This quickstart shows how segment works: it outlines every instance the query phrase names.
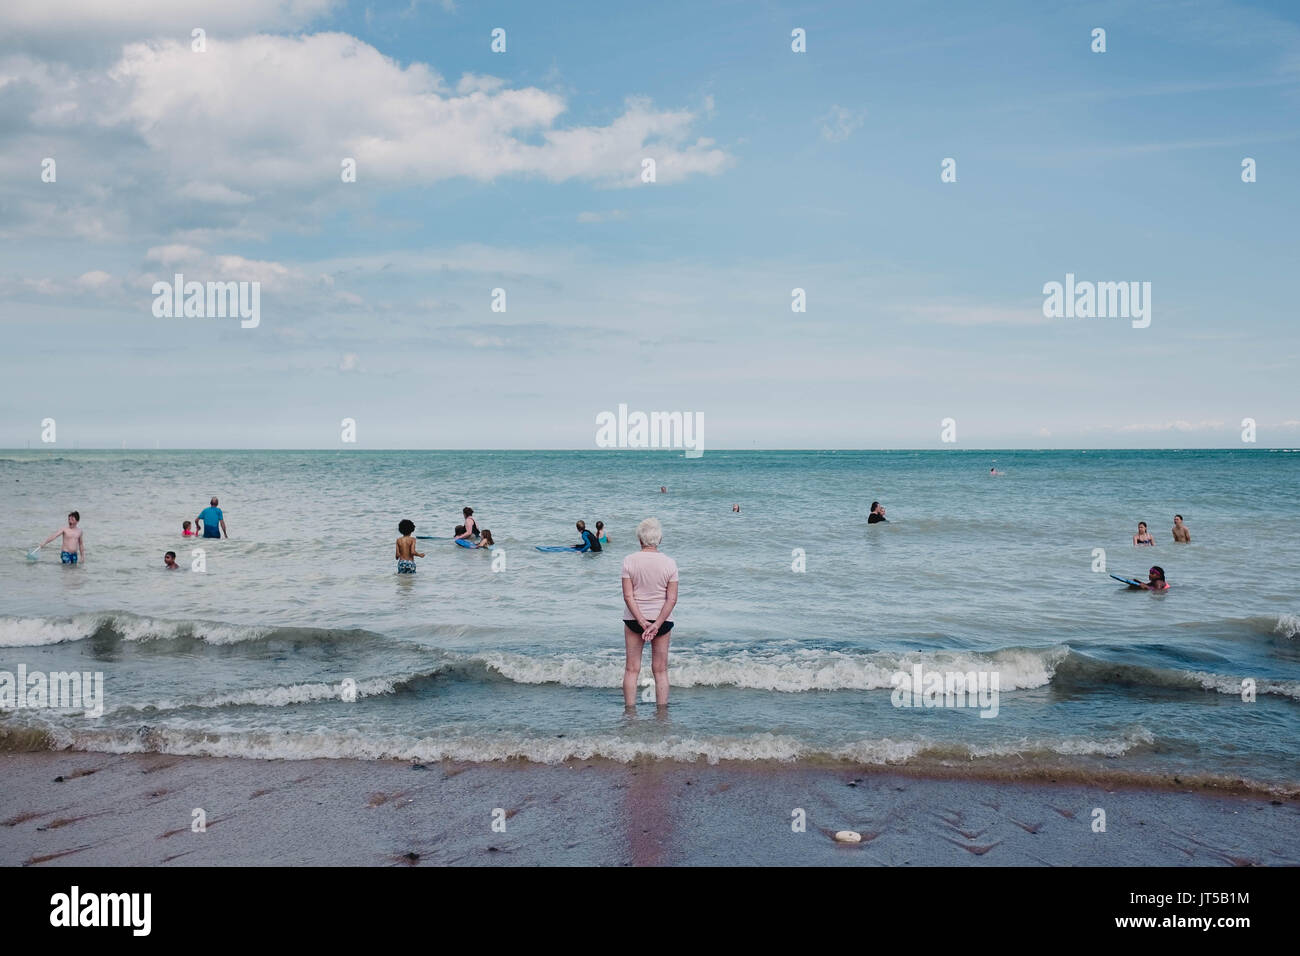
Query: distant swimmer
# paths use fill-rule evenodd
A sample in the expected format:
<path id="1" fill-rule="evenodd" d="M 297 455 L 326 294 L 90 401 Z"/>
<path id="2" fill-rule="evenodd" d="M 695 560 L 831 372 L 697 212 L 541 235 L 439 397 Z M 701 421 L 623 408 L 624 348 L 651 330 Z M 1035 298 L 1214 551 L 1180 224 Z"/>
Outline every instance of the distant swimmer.
<path id="1" fill-rule="evenodd" d="M 62 536 L 60 559 L 62 564 L 77 565 L 79 557 L 84 561 L 85 555 L 84 533 L 79 526 L 80 515 L 78 511 L 73 511 L 68 514 L 66 527 L 50 535 L 38 548 L 43 547 L 56 537 Z"/>
<path id="2" fill-rule="evenodd" d="M 741 508 L 738 503 L 733 505 L 733 513 L 741 513 Z"/>
<path id="3" fill-rule="evenodd" d="M 1146 522 L 1139 522 L 1137 534 L 1133 538 L 1133 544 L 1136 546 L 1155 546 L 1154 540 L 1148 531 Z"/>
<path id="4" fill-rule="evenodd" d="M 203 537 L 208 538 L 220 538 L 224 535 L 228 540 L 228 533 L 222 510 L 218 506 L 218 498 L 214 495 L 210 500 L 210 504 L 208 508 L 203 509 L 197 517 L 195 523 L 197 529 L 201 524 Z"/>
<path id="5" fill-rule="evenodd" d="M 176 561 L 176 553 L 173 551 L 167 551 L 164 556 L 164 565 L 167 570 L 182 570 Z"/>
<path id="6" fill-rule="evenodd" d="M 605 534 L 603 521 L 598 520 L 595 525 L 596 529 L 596 536 L 598 541 L 601 545 L 605 545 L 609 544 L 608 538 Z"/>
<path id="7" fill-rule="evenodd" d="M 990 467 L 990 476 L 1002 476 L 1004 473 L 997 470 L 996 467 Z"/>
<path id="8" fill-rule="evenodd" d="M 457 539 L 473 537 L 479 537 L 480 533 L 477 523 L 473 516 L 473 508 L 465 507 L 463 511 L 464 524 L 457 526 L 455 536 Z"/>
<path id="9" fill-rule="evenodd" d="M 868 518 L 868 524 L 886 522 L 885 509 L 878 501 L 873 501 Z"/>
<path id="10" fill-rule="evenodd" d="M 660 491 L 662 493 L 666 493 L 667 491 L 666 486 L 661 486 Z"/>
<path id="11" fill-rule="evenodd" d="M 1190 543 L 1190 533 L 1187 527 L 1183 522 L 1183 516 L 1179 514 L 1174 516 L 1174 525 L 1172 530 L 1173 538 L 1176 543 Z"/>
<path id="12" fill-rule="evenodd" d="M 414 523 L 408 519 L 402 519 L 398 526 L 401 537 L 397 538 L 395 555 L 398 574 L 416 574 L 416 564 L 414 558 L 419 557 L 425 557 L 424 553 L 416 551 L 416 540 L 413 536 L 415 529 Z"/>
<path id="13" fill-rule="evenodd" d="M 1165 574 L 1162 568 L 1158 566 L 1154 566 L 1149 569 L 1148 575 L 1149 579 L 1148 583 L 1140 584 L 1141 589 L 1156 591 L 1161 591 L 1169 589 L 1169 585 L 1165 578 Z"/>
<path id="14" fill-rule="evenodd" d="M 580 543 L 572 546 L 576 549 L 583 552 L 599 552 L 603 550 L 597 536 L 586 528 L 585 521 L 580 520 L 576 522 L 576 527 L 583 539 Z"/>
<path id="15" fill-rule="evenodd" d="M 488 548 L 489 549 L 495 547 L 495 543 L 492 537 L 492 532 L 488 529 L 482 529 L 481 533 L 482 537 L 480 541 L 475 546 L 476 549 Z"/>

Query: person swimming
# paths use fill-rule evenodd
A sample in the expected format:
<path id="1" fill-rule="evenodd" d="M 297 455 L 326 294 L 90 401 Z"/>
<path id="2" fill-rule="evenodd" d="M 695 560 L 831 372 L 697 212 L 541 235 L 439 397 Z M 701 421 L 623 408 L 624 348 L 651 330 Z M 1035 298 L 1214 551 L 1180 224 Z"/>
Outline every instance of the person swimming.
<path id="1" fill-rule="evenodd" d="M 176 553 L 173 551 L 167 551 L 164 556 L 164 565 L 167 570 L 177 570 L 181 568 L 176 561 Z"/>
<path id="2" fill-rule="evenodd" d="M 474 547 L 478 549 L 486 548 L 490 549 L 496 546 L 490 529 L 481 529 L 481 539 Z"/>
<path id="3" fill-rule="evenodd" d="M 605 534 L 603 521 L 597 521 L 595 526 L 597 539 L 600 544 L 605 545 L 610 544 Z"/>
<path id="4" fill-rule="evenodd" d="M 587 529 L 584 520 L 577 520 L 576 527 L 583 539 L 580 543 L 572 546 L 575 549 L 584 552 L 601 552 L 602 548 L 597 536 Z"/>
<path id="5" fill-rule="evenodd" d="M 1172 529 L 1173 538 L 1176 543 L 1190 543 L 1190 531 L 1184 523 L 1182 514 L 1176 514 L 1174 517 L 1174 525 Z"/>
<path id="6" fill-rule="evenodd" d="M 1149 569 L 1148 576 L 1148 583 L 1139 585 L 1143 590 L 1161 591 L 1169 589 L 1169 585 L 1165 577 L 1165 573 L 1162 567 L 1158 566 L 1153 566 Z"/>
<path id="7" fill-rule="evenodd" d="M 885 510 L 878 501 L 873 500 L 868 518 L 868 524 L 887 522 L 885 515 Z"/>
<path id="8" fill-rule="evenodd" d="M 1146 522 L 1139 522 L 1137 534 L 1133 538 L 1133 544 L 1136 546 L 1155 546 L 1154 538 L 1149 534 Z"/>
<path id="9" fill-rule="evenodd" d="M 183 536 L 196 536 L 196 532 L 192 530 L 192 522 L 186 519 L 183 523 L 183 528 L 182 532 Z"/>

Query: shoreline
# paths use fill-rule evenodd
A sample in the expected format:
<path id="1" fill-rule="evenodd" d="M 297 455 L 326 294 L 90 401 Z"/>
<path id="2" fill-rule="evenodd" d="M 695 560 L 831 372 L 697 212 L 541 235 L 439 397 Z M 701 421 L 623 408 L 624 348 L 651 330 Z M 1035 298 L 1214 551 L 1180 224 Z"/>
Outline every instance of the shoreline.
<path id="1" fill-rule="evenodd" d="M 0 754 L 0 865 L 476 865 L 692 865 L 1300 865 L 1294 834 L 1300 822 L 1300 800 L 1143 785 L 1107 788 L 1066 781 L 936 778 L 898 768 L 837 769 L 807 766 L 574 761 L 563 764 L 365 761 L 350 758 L 277 760 L 64 751 Z M 846 828 L 863 834 L 859 845 L 836 844 L 833 833 Z M 204 810 L 208 832 L 191 831 L 195 808 Z M 806 816 L 805 832 L 791 829 L 798 809 Z M 1106 831 L 1095 832 L 1098 809 L 1105 814 Z"/>
<path id="2" fill-rule="evenodd" d="M 59 744 L 47 729 L 0 726 L 0 761 L 24 754 L 79 754 L 87 756 L 160 757 L 264 763 L 302 764 L 320 761 L 409 766 L 413 763 L 508 768 L 599 767 L 611 770 L 657 766 L 680 769 L 711 768 L 730 771 L 851 773 L 861 776 L 886 775 L 933 782 L 963 782 L 1017 786 L 1023 785 L 1072 786 L 1109 791 L 1142 791 L 1154 793 L 1195 793 L 1228 797 L 1251 797 L 1300 803 L 1300 783 L 1248 779 L 1233 775 L 1110 767 L 1103 765 L 1113 758 L 1084 758 L 1071 763 L 1061 758 L 1029 764 L 1006 755 L 962 763 L 923 757 L 911 757 L 905 762 L 864 763 L 846 758 L 811 755 L 792 759 L 770 758 L 747 760 L 725 757 L 710 759 L 703 755 L 693 760 L 646 755 L 626 761 L 603 755 L 573 756 L 554 761 L 536 760 L 524 755 L 481 759 L 446 756 L 425 759 L 394 756 L 306 756 L 294 757 L 180 752 L 163 749 L 118 750 L 82 749 Z"/>

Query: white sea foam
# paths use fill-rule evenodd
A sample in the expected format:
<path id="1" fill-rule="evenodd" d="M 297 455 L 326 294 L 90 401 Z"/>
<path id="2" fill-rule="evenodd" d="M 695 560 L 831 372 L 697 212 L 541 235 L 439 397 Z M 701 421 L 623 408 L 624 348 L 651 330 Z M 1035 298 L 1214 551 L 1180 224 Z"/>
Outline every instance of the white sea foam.
<path id="1" fill-rule="evenodd" d="M 1290 614 L 1284 614 L 1279 616 L 1274 631 L 1288 638 L 1294 638 L 1300 634 L 1300 615 Z"/>
<path id="2" fill-rule="evenodd" d="M 1240 697 L 1243 690 L 1243 678 L 1198 671 L 1180 672 L 1204 689 L 1216 691 L 1223 694 Z M 1255 692 L 1257 696 L 1263 694 L 1288 697 L 1300 701 L 1300 680 L 1280 680 L 1264 678 L 1254 678 L 1256 683 Z"/>
<path id="3" fill-rule="evenodd" d="M 1012 741 L 978 747 L 925 740 L 864 739 L 829 749 L 816 747 L 791 736 L 766 733 L 743 736 L 673 735 L 651 740 L 607 734 L 584 734 L 561 738 L 510 733 L 491 736 L 451 735 L 445 737 L 369 736 L 358 733 L 320 733 L 217 731 L 182 725 L 136 732 L 51 730 L 57 747 L 115 753 L 162 752 L 177 755 L 301 760 L 325 758 L 390 759 L 424 762 L 451 760 L 477 763 L 520 760 L 551 765 L 572 760 L 606 759 L 624 763 L 647 759 L 694 763 L 793 761 L 821 758 L 867 765 L 903 765 L 927 755 L 963 760 L 1048 754 L 1117 756 L 1156 740 L 1150 732 L 1141 728 L 1113 739 L 1094 740 L 1082 737 Z"/>
<path id="4" fill-rule="evenodd" d="M 253 706 L 280 707 L 326 700 L 343 700 L 346 692 L 343 683 L 308 682 L 288 685 L 254 688 L 186 699 L 168 699 L 145 705 L 123 705 L 110 709 L 109 713 L 128 710 L 137 711 L 169 711 L 187 708 L 217 708 L 229 706 Z M 355 698 L 359 699 L 390 694 L 401 684 L 409 680 L 428 675 L 434 672 L 423 671 L 394 676 L 368 678 L 355 681 Z"/>
<path id="5" fill-rule="evenodd" d="M 41 646 L 83 640 L 92 636 L 105 627 L 109 627 L 124 640 L 137 641 L 189 637 L 215 645 L 230 644 L 259 639 L 272 632 L 274 628 L 208 622 L 172 621 L 150 618 L 120 612 L 116 613 L 83 614 L 62 618 L 0 616 L 0 647 Z"/>
<path id="6" fill-rule="evenodd" d="M 919 664 L 928 670 L 998 672 L 1002 691 L 1034 688 L 1048 684 L 1061 662 L 1069 655 L 1068 647 L 1058 646 L 1036 650 L 1007 650 L 985 654 L 958 652 L 877 653 L 869 654 L 811 650 L 786 647 L 776 650 L 742 650 L 723 656 L 691 650 L 674 651 L 669 672 L 672 687 L 726 686 L 792 693 L 815 691 L 892 689 L 892 676 Z M 577 687 L 619 687 L 624 666 L 620 656 L 543 658 L 501 652 L 490 652 L 469 657 L 517 683 L 534 684 L 552 683 Z"/>

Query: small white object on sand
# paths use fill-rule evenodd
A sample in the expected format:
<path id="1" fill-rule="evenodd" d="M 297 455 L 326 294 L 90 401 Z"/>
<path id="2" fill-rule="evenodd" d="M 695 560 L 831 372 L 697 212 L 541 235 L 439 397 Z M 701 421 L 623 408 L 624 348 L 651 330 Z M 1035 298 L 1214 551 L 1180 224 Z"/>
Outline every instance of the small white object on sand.
<path id="1" fill-rule="evenodd" d="M 848 830 L 842 830 L 835 833 L 834 839 L 838 842 L 847 843 L 860 843 L 862 838 L 861 834 L 856 831 Z"/>

